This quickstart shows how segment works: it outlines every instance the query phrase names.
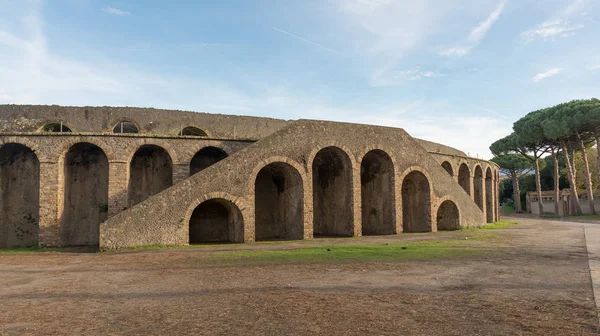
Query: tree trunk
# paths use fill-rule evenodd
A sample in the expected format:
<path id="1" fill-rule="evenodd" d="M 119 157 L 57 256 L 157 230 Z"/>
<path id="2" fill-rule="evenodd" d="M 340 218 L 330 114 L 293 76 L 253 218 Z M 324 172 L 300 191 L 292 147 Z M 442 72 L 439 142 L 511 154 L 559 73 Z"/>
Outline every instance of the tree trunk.
<path id="1" fill-rule="evenodd" d="M 522 213 L 522 208 L 520 196 L 520 191 L 519 184 L 518 175 L 515 171 L 511 171 L 511 177 L 513 185 L 513 200 L 515 205 L 515 209 L 516 213 Z"/>
<path id="2" fill-rule="evenodd" d="M 561 142 L 562 151 L 566 161 L 566 165 L 568 170 L 568 177 L 570 188 L 571 197 L 572 215 L 581 215 L 582 213 L 577 191 L 576 178 L 576 173 L 573 165 L 571 165 L 571 161 L 568 148 L 564 142 Z M 574 156 L 573 159 L 574 162 Z"/>
<path id="3" fill-rule="evenodd" d="M 554 168 L 553 172 L 554 186 L 554 202 L 555 214 L 556 216 L 560 216 L 560 199 L 559 174 L 558 159 L 556 151 L 558 150 L 552 149 L 552 153 L 551 153 L 553 161 Z"/>
<path id="4" fill-rule="evenodd" d="M 588 197 L 588 201 L 590 212 L 590 214 L 595 215 L 596 213 L 594 205 L 594 198 L 593 194 L 594 192 L 591 179 L 591 175 L 589 169 L 589 164 L 585 147 L 584 143 L 579 134 L 580 133 L 576 133 L 578 140 L 584 163 L 584 180 L 586 188 L 586 192 Z"/>
<path id="5" fill-rule="evenodd" d="M 534 160 L 535 176 L 536 189 L 538 198 L 539 213 L 540 217 L 544 215 L 543 206 L 543 201 L 541 188 L 540 173 L 539 162 L 539 158 L 536 157 Z"/>

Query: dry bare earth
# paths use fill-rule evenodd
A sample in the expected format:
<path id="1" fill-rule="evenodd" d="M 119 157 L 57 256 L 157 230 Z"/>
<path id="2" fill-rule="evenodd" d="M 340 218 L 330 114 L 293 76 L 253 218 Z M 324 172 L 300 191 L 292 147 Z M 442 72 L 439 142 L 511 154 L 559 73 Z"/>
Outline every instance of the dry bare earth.
<path id="1" fill-rule="evenodd" d="M 599 331 L 591 286 L 583 232 L 581 228 L 543 222 L 531 222 L 496 231 L 486 239 L 466 240 L 478 251 L 466 256 L 446 256 L 441 258 L 338 261 L 274 261 L 218 259 L 207 249 L 141 251 L 114 253 L 65 253 L 55 252 L 0 255 L 0 334 L 98 334 L 131 335 L 145 334 L 256 335 L 311 334 L 340 335 L 599 335 Z M 356 243 L 395 243 L 421 236 L 406 236 L 352 240 Z M 426 236 L 458 240 L 478 233 L 452 232 Z M 256 245 L 263 249 L 280 249 L 290 247 L 284 244 Z M 231 249 L 245 248 L 240 244 Z"/>

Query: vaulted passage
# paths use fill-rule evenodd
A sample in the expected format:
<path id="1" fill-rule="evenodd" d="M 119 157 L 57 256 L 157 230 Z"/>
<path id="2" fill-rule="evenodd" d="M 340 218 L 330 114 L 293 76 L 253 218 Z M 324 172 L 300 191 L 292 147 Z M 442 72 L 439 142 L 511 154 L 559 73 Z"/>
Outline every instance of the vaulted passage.
<path id="1" fill-rule="evenodd" d="M 467 194 L 471 195 L 471 192 L 470 171 L 467 165 L 463 163 L 463 164 L 460 165 L 459 172 L 458 180 L 459 184 L 467 193 Z"/>
<path id="2" fill-rule="evenodd" d="M 352 168 L 350 159 L 344 151 L 336 147 L 327 147 L 320 150 L 315 157 L 312 164 L 313 184 L 313 228 L 315 237 L 324 236 L 352 236 L 353 232 L 353 220 L 352 175 Z"/>
<path id="3" fill-rule="evenodd" d="M 475 202 L 483 212 L 484 209 L 483 198 L 483 174 L 482 170 L 480 166 L 475 167 L 474 182 L 474 200 Z"/>
<path id="4" fill-rule="evenodd" d="M 362 235 L 387 235 L 394 234 L 396 230 L 396 223 L 394 187 L 394 170 L 393 163 L 388 154 L 380 150 L 373 150 L 366 154 L 361 163 L 361 189 L 362 211 Z"/>
<path id="5" fill-rule="evenodd" d="M 276 162 L 268 165 L 261 169 L 256 178 L 255 183 L 255 240 L 261 240 L 278 239 L 293 240 L 302 239 L 304 231 L 303 219 L 304 199 L 303 201 L 304 190 L 300 173 L 293 167 L 285 163 L 280 162 Z"/>
<path id="6" fill-rule="evenodd" d="M 136 151 L 130 165 L 130 177 L 128 189 L 128 205 L 132 206 L 145 200 L 149 197 L 173 185 L 173 170 L 171 157 L 163 148 L 153 145 L 144 145 Z"/>
<path id="7" fill-rule="evenodd" d="M 202 149 L 195 154 L 190 163 L 190 176 L 195 174 L 199 172 L 217 162 L 227 157 L 227 153 L 217 147 L 213 147 L 209 146 Z"/>
<path id="8" fill-rule="evenodd" d="M 197 206 L 193 212 L 189 224 L 189 243 L 192 244 L 222 242 L 243 242 L 244 223 L 242 214 L 236 205 L 229 201 L 224 199 L 210 199 Z"/>
<path id="9" fill-rule="evenodd" d="M 402 200 L 403 222 L 403 232 L 427 232 L 431 231 L 431 215 L 430 186 L 427 177 L 419 171 L 413 171 L 404 178 L 402 186 Z"/>
<path id="10" fill-rule="evenodd" d="M 34 246 L 38 244 L 39 224 L 39 194 L 40 168 L 38 158 L 31 149 L 23 145 L 10 143 L 0 147 L 0 248 L 10 248 Z"/>
<path id="11" fill-rule="evenodd" d="M 450 176 L 454 176 L 454 174 L 452 166 L 449 162 L 445 161 L 442 163 L 442 167 L 447 171 Z"/>
<path id="12" fill-rule="evenodd" d="M 98 147 L 89 143 L 78 143 L 71 147 L 64 158 L 64 206 L 61 221 L 61 237 L 62 245 L 99 245 L 99 224 L 107 219 L 108 207 L 108 187 L 109 165 L 105 153 Z"/>
<path id="13" fill-rule="evenodd" d="M 485 187 L 486 197 L 486 218 L 488 223 L 493 223 L 494 221 L 494 213 L 493 206 L 494 208 L 493 199 L 493 185 L 492 174 L 490 169 L 489 167 L 486 171 Z"/>
<path id="14" fill-rule="evenodd" d="M 437 214 L 437 227 L 438 231 L 449 230 L 456 230 L 460 228 L 460 224 L 459 213 L 458 209 L 454 202 L 447 200 L 440 205 Z"/>

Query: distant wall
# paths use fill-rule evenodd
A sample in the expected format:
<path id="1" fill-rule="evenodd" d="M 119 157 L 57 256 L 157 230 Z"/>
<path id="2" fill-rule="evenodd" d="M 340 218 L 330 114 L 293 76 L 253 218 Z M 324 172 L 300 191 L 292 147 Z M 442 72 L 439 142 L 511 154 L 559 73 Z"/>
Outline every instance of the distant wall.
<path id="1" fill-rule="evenodd" d="M 122 107 L 73 107 L 30 105 L 0 105 L 0 132 L 35 132 L 48 123 L 62 123 L 74 132 L 112 132 L 113 127 L 121 121 L 129 121 L 137 125 L 141 133 L 169 135 L 177 135 L 182 128 L 193 126 L 205 131 L 210 138 L 243 139 L 260 139 L 287 125 L 289 121 L 269 118 L 215 114 L 146 108 Z"/>

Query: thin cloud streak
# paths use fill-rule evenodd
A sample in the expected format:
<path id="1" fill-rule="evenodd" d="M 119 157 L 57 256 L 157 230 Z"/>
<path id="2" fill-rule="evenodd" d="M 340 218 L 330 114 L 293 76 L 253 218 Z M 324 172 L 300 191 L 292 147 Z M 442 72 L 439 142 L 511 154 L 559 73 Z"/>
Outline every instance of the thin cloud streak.
<path id="1" fill-rule="evenodd" d="M 336 51 L 326 47 L 322 45 L 307 39 L 303 38 L 299 36 L 286 31 L 278 28 L 276 27 L 272 27 L 274 30 L 287 35 L 295 38 L 299 40 L 313 45 L 325 50 L 336 54 L 340 54 L 340 53 Z"/>
<path id="2" fill-rule="evenodd" d="M 131 13 L 117 8 L 111 7 L 105 7 L 107 8 L 102 8 L 102 12 L 103 11 L 109 14 L 120 16 L 127 16 L 131 15 Z"/>
<path id="3" fill-rule="evenodd" d="M 562 69 L 560 68 L 552 68 L 548 70 L 548 71 L 536 74 L 533 78 L 532 77 L 533 82 L 538 82 L 544 79 L 549 77 L 554 76 L 562 72 Z"/>

